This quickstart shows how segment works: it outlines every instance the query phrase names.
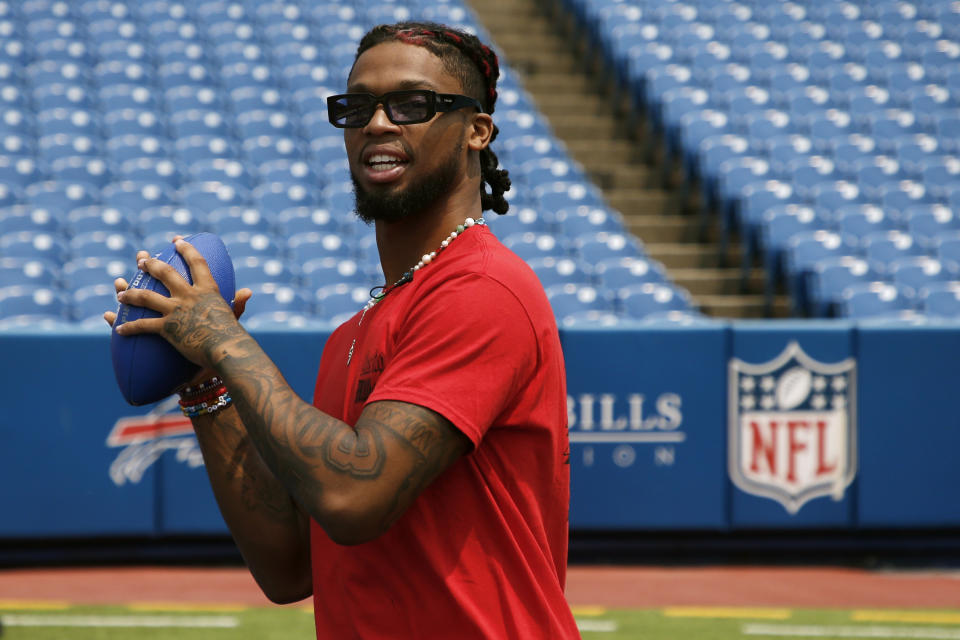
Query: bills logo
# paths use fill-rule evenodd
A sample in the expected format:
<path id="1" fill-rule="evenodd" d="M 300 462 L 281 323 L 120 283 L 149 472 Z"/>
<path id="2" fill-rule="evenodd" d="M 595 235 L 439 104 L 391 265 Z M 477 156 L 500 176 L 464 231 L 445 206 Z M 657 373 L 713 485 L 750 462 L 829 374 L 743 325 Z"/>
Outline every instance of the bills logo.
<path id="1" fill-rule="evenodd" d="M 107 438 L 107 446 L 113 448 L 123 447 L 110 467 L 109 473 L 112 481 L 119 487 L 129 482 L 135 484 L 140 482 L 147 471 L 166 451 L 175 451 L 176 460 L 193 468 L 203 466 L 203 459 L 190 420 L 179 413 L 167 413 L 177 407 L 177 398 L 173 397 L 159 404 L 145 416 L 121 418 L 116 422 Z"/>
<path id="2" fill-rule="evenodd" d="M 791 342 L 781 354 L 769 362 L 755 364 L 732 358 L 729 367 L 729 436 L 728 463 L 731 480 L 741 491 L 779 501 L 790 514 L 795 514 L 807 501 L 827 495 L 839 501 L 856 474 L 855 362 L 852 358 L 836 363 L 821 363 L 808 356 L 796 342 Z"/>

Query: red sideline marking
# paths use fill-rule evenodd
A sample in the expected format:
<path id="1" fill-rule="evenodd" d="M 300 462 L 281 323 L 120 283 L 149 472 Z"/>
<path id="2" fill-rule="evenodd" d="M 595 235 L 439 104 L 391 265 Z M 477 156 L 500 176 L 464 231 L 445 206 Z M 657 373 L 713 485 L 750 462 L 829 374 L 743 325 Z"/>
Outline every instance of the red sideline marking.
<path id="1" fill-rule="evenodd" d="M 190 419 L 181 415 L 169 414 L 158 416 L 143 416 L 131 418 L 121 418 L 116 422 L 107 439 L 107 446 L 116 447 L 169 436 L 188 435 L 193 433 L 193 428 Z"/>

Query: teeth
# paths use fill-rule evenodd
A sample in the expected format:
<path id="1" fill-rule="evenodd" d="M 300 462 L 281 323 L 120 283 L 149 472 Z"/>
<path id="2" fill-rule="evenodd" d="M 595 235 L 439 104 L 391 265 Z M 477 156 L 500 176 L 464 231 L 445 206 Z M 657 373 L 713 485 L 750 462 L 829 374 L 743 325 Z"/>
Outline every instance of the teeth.
<path id="1" fill-rule="evenodd" d="M 404 161 L 395 156 L 384 154 L 377 154 L 368 159 L 367 163 L 375 168 L 389 168 L 403 163 Z"/>

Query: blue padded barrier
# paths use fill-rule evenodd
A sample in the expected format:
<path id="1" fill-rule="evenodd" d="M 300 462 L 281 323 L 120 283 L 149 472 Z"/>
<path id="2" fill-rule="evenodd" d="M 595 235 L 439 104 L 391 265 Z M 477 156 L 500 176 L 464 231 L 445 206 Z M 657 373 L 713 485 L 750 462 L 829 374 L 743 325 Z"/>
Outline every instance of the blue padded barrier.
<path id="1" fill-rule="evenodd" d="M 960 324 L 913 321 L 735 322 L 699 318 L 696 322 L 623 322 L 603 328 L 576 323 L 560 331 L 567 365 L 572 488 L 571 527 L 576 530 L 864 530 L 895 527 L 911 530 L 960 526 L 960 469 L 954 461 L 960 438 L 953 398 L 954 364 L 960 356 Z M 173 402 L 136 408 L 124 404 L 113 378 L 106 327 L 57 330 L 17 329 L 0 332 L 0 353 L 9 364 L 0 375 L 5 410 L 0 416 L 0 513 L 0 539 L 107 536 L 225 534 L 189 424 L 173 412 Z M 303 329 L 252 329 L 301 397 L 311 398 L 317 363 L 331 326 L 306 322 Z"/>

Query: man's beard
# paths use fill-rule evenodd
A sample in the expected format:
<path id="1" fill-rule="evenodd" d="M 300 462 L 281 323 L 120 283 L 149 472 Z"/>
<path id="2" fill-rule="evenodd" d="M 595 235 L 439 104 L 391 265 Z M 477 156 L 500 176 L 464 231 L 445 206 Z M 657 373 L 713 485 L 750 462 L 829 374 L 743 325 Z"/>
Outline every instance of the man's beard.
<path id="1" fill-rule="evenodd" d="M 435 171 L 420 178 L 398 193 L 381 193 L 365 190 L 359 183 L 355 175 L 351 170 L 351 177 L 354 187 L 357 216 L 367 224 L 377 221 L 396 222 L 416 215 L 431 208 L 440 198 L 448 193 L 456 179 L 459 168 L 457 160 L 463 148 L 461 142 Z"/>

